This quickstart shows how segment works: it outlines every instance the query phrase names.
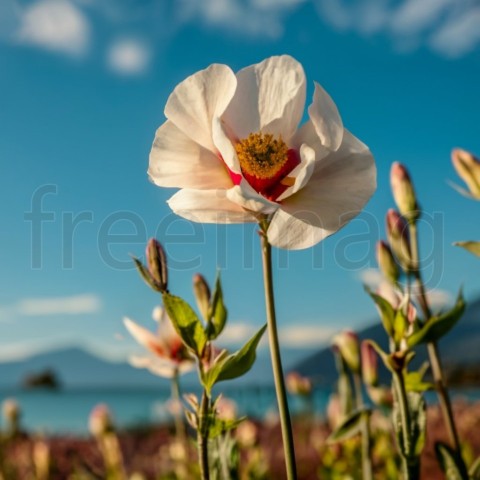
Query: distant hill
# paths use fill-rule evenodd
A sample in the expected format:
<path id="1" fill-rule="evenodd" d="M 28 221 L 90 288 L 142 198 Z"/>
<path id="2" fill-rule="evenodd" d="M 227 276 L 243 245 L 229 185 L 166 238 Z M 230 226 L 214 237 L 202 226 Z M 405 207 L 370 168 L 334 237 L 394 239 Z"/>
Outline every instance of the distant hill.
<path id="1" fill-rule="evenodd" d="M 476 385 L 480 385 L 479 376 L 472 374 L 480 369 L 480 298 L 468 303 L 463 317 L 455 327 L 440 341 L 439 346 L 441 357 L 447 372 L 455 373 L 455 377 L 461 372 L 469 371 L 469 375 L 463 375 Z M 333 355 L 330 347 L 326 347 L 295 365 L 294 370 L 313 378 L 321 385 L 331 385 L 336 381 L 337 377 Z M 374 322 L 374 325 L 358 332 L 360 339 L 372 339 L 386 350 L 388 345 L 387 336 L 379 319 Z M 417 349 L 417 354 L 414 360 L 415 364 L 419 364 L 427 359 L 426 349 L 422 346 Z"/>
<path id="2" fill-rule="evenodd" d="M 25 377 L 47 369 L 53 370 L 62 387 L 74 388 L 89 387 L 144 386 L 156 386 L 164 380 L 153 376 L 146 371 L 136 369 L 125 363 L 110 362 L 99 358 L 81 348 L 71 347 L 37 354 L 20 361 L 0 363 L 0 388 L 6 388 L 19 387 Z"/>
<path id="3" fill-rule="evenodd" d="M 125 362 L 113 362 L 102 359 L 78 347 L 58 349 L 34 355 L 25 359 L 17 361 L 0 363 L 0 389 L 20 388 L 25 378 L 43 371 L 52 370 L 59 382 L 61 388 L 113 388 L 117 387 L 136 388 L 149 388 L 168 389 L 170 384 L 167 380 L 155 376 L 143 369 L 135 369 Z M 269 384 L 273 382 L 270 363 L 269 353 L 267 349 L 261 349 L 258 353 L 258 357 L 253 369 L 243 377 L 235 381 L 235 387 L 247 384 Z M 314 351 L 297 350 L 285 350 L 285 368 L 287 369 Z M 196 373 L 186 374 L 183 382 L 185 386 L 197 384 Z"/>

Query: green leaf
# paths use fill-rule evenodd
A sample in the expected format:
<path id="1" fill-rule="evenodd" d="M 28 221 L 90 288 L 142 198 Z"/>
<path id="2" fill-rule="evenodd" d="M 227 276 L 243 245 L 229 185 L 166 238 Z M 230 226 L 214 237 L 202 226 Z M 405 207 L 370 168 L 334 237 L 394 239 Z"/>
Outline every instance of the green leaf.
<path id="1" fill-rule="evenodd" d="M 370 410 L 366 408 L 362 408 L 354 411 L 343 421 L 335 431 L 331 433 L 327 439 L 327 443 L 331 443 L 342 442 L 360 433 L 361 429 L 362 421 L 367 418 L 371 414 Z"/>
<path id="2" fill-rule="evenodd" d="M 413 446 L 413 449 L 415 456 L 420 456 L 425 444 L 426 434 L 426 423 L 427 419 L 426 414 L 426 404 L 422 394 L 415 392 L 407 392 L 407 398 L 411 415 L 411 438 Z"/>
<path id="3" fill-rule="evenodd" d="M 163 300 L 165 308 L 177 332 L 180 336 L 185 344 L 194 351 L 197 357 L 201 357 L 207 341 L 207 338 L 202 323 L 188 303 L 179 297 L 164 293 Z"/>
<path id="4" fill-rule="evenodd" d="M 404 337 L 407 330 L 408 325 L 408 321 L 402 309 L 398 309 L 394 316 L 393 323 L 394 336 L 393 336 L 395 344 L 398 345 Z"/>
<path id="5" fill-rule="evenodd" d="M 409 372 L 404 376 L 405 386 L 407 392 L 416 392 L 420 393 L 425 391 L 434 389 L 434 385 L 431 383 L 423 381 L 423 376 L 422 372 Z"/>
<path id="6" fill-rule="evenodd" d="M 214 438 L 225 433 L 226 432 L 235 428 L 242 422 L 248 417 L 242 417 L 238 419 L 230 420 L 226 420 L 220 419 L 216 416 L 212 416 L 209 421 L 209 438 Z"/>
<path id="7" fill-rule="evenodd" d="M 205 388 L 209 392 L 216 383 L 222 381 L 236 378 L 241 376 L 248 372 L 253 365 L 256 358 L 256 349 L 261 338 L 268 325 L 264 325 L 241 349 L 234 353 L 222 358 L 213 365 L 208 371 L 204 373 L 202 380 Z"/>
<path id="8" fill-rule="evenodd" d="M 210 340 L 213 340 L 218 337 L 223 330 L 225 326 L 227 318 L 227 310 L 224 303 L 223 297 L 223 293 L 221 285 L 220 274 L 217 275 L 217 276 L 209 310 L 207 329 L 207 335 Z"/>
<path id="9" fill-rule="evenodd" d="M 473 463 L 470 467 L 468 472 L 469 476 L 472 480 L 480 480 L 480 457 L 478 457 Z"/>
<path id="10" fill-rule="evenodd" d="M 159 291 L 158 287 L 151 276 L 150 272 L 148 270 L 137 257 L 132 257 L 133 260 L 137 269 L 137 270 L 141 277 L 149 287 L 158 292 Z"/>
<path id="11" fill-rule="evenodd" d="M 455 305 L 451 310 L 440 315 L 433 317 L 425 323 L 422 327 L 407 338 L 407 342 L 410 347 L 412 347 L 420 343 L 426 343 L 435 342 L 448 333 L 455 325 L 459 321 L 463 314 L 466 306 L 461 290 L 460 292 Z"/>
<path id="12" fill-rule="evenodd" d="M 462 468 L 456 457 L 455 452 L 448 446 L 440 442 L 435 444 L 435 451 L 438 460 L 441 466 L 442 470 L 445 474 L 446 480 L 469 480 L 462 473 Z"/>
<path id="13" fill-rule="evenodd" d="M 478 257 L 480 257 L 480 242 L 470 241 L 463 241 L 459 242 L 455 242 L 454 244 L 455 246 L 459 246 L 463 248 Z"/>
<path id="14" fill-rule="evenodd" d="M 374 301 L 377 306 L 379 310 L 383 326 L 389 336 L 393 337 L 394 333 L 394 329 L 393 327 L 395 314 L 395 310 L 388 301 L 381 296 L 374 293 L 369 290 L 367 290 L 368 293 Z"/>

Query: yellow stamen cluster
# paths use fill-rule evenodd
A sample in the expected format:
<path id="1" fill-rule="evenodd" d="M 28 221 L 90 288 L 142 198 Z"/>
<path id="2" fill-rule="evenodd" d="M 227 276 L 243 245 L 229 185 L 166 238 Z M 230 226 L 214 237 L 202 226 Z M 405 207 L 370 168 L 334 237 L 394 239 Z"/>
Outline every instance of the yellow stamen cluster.
<path id="1" fill-rule="evenodd" d="M 248 137 L 238 142 L 235 147 L 242 171 L 257 178 L 266 179 L 274 177 L 286 163 L 288 159 L 288 147 L 281 138 L 275 139 L 272 134 L 250 133 Z"/>

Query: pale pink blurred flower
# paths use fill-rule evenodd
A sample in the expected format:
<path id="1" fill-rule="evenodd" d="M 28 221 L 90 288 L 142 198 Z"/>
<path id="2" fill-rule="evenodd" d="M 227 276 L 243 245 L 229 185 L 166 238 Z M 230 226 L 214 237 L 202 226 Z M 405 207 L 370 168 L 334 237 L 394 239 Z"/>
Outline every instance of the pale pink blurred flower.
<path id="1" fill-rule="evenodd" d="M 232 400 L 222 396 L 216 401 L 216 414 L 219 419 L 226 421 L 234 421 L 237 417 L 237 404 Z"/>
<path id="2" fill-rule="evenodd" d="M 172 378 L 174 375 L 184 373 L 194 368 L 194 361 L 180 337 L 174 328 L 165 310 L 158 307 L 153 312 L 154 319 L 158 321 L 158 329 L 156 334 L 148 330 L 127 318 L 124 319 L 124 324 L 136 341 L 147 349 L 148 353 L 145 355 L 134 355 L 130 357 L 130 362 L 132 366 L 139 368 L 146 368 L 156 375 L 168 378 Z"/>
<path id="3" fill-rule="evenodd" d="M 312 385 L 311 380 L 307 377 L 303 376 L 297 372 L 294 371 L 287 374 L 285 380 L 287 390 L 292 394 L 297 395 L 306 396 L 310 394 L 312 390 Z"/>
<path id="4" fill-rule="evenodd" d="M 92 410 L 89 417 L 89 430 L 92 435 L 96 437 L 99 437 L 112 430 L 113 428 L 113 422 L 110 410 L 106 404 L 97 404 Z"/>

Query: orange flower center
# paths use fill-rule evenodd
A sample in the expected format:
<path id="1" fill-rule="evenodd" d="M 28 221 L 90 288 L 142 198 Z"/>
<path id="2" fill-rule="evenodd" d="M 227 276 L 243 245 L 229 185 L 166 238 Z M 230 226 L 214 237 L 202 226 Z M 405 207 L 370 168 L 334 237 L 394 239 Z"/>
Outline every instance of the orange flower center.
<path id="1" fill-rule="evenodd" d="M 281 169 L 288 159 L 288 147 L 281 138 L 275 139 L 272 134 L 252 133 L 246 138 L 240 141 L 234 146 L 243 172 L 260 179 L 269 179 L 275 176 Z"/>
<path id="2" fill-rule="evenodd" d="M 248 182 L 256 191 L 274 202 L 288 186 L 293 185 L 294 179 L 287 176 L 300 162 L 297 152 L 288 148 L 288 147 L 281 137 L 275 138 L 272 134 L 256 133 L 250 133 L 248 137 L 237 142 L 235 148 L 243 175 Z"/>

